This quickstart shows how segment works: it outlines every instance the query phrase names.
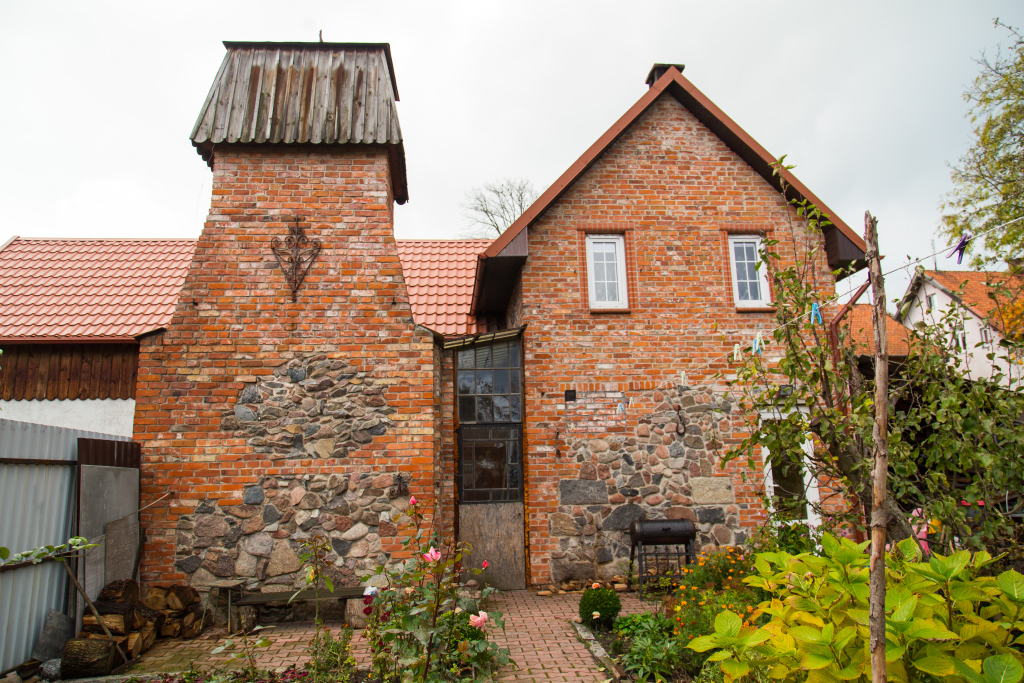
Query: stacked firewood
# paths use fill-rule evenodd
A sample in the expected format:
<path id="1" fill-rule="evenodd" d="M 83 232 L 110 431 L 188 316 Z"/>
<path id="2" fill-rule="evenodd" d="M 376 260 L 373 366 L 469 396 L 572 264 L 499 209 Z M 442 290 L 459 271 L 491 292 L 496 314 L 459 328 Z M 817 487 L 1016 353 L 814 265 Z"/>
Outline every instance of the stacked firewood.
<path id="1" fill-rule="evenodd" d="M 145 607 L 158 613 L 165 618 L 158 629 L 160 637 L 175 638 L 193 638 L 199 635 L 204 629 L 212 624 L 213 618 L 212 609 L 202 610 L 199 593 L 191 586 L 173 585 L 168 587 L 154 587 L 149 590 L 143 603 Z"/>
<path id="2" fill-rule="evenodd" d="M 107 675 L 123 663 L 117 651 L 119 647 L 129 659 L 135 659 L 152 646 L 158 637 L 173 638 L 179 637 L 194 638 L 212 623 L 212 610 L 202 610 L 198 591 L 188 586 L 153 587 L 149 590 L 144 601 L 140 601 L 140 590 L 137 581 L 129 579 L 108 584 L 93 603 L 100 615 L 98 619 L 88 607 L 82 619 L 82 632 L 65 646 L 62 656 L 62 679 Z M 113 641 L 105 634 L 104 625 L 113 637 Z"/>

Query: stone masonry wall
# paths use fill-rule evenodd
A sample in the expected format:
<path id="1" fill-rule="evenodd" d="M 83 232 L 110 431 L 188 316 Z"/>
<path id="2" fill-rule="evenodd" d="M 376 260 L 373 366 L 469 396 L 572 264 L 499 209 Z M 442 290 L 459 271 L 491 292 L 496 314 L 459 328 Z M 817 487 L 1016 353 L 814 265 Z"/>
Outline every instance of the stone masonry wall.
<path id="1" fill-rule="evenodd" d="M 414 325 L 393 234 L 393 203 L 387 152 L 382 146 L 312 147 L 221 145 L 215 151 L 211 207 L 169 328 L 141 339 L 134 439 L 143 442 L 142 488 L 144 505 L 171 493 L 141 514 L 148 535 L 141 570 L 144 583 L 188 580 L 200 587 L 214 578 L 243 578 L 253 590 L 275 591 L 295 585 L 297 541 L 312 533 L 327 533 L 335 549 L 334 570 L 343 583 L 357 582 L 376 564 L 401 553 L 401 517 L 411 494 L 430 505 L 434 495 L 434 346 L 432 333 Z M 296 219 L 308 237 L 323 244 L 293 302 L 292 293 L 271 248 L 272 239 L 284 239 Z"/>
<path id="2" fill-rule="evenodd" d="M 566 455 L 578 463 L 578 478 L 560 480 L 558 489 L 559 511 L 549 516 L 550 534 L 558 540 L 558 549 L 551 554 L 552 580 L 556 582 L 626 574 L 630 552 L 629 525 L 637 519 L 688 519 L 698 526 L 697 546 L 741 543 L 747 538 L 739 523 L 740 507 L 731 476 L 720 469 L 720 444 L 732 436 L 735 402 L 733 397 L 687 386 L 667 388 L 663 391 L 646 392 L 644 405 L 655 405 L 655 412 L 642 414 L 631 433 L 605 434 L 591 438 L 576 438 Z"/>
<path id="3" fill-rule="evenodd" d="M 727 240 L 730 234 L 756 234 L 780 241 L 775 249 L 786 263 L 796 259 L 793 239 L 804 240 L 801 219 L 770 185 L 669 94 L 662 95 L 529 230 L 529 256 L 522 273 L 522 322 L 525 326 L 526 471 L 531 584 L 547 584 L 556 574 L 573 574 L 589 563 L 592 571 L 605 573 L 623 553 L 620 529 L 609 529 L 641 511 L 653 517 L 693 514 L 701 525 L 703 542 L 736 542 L 759 522 L 758 471 L 747 481 L 736 462 L 721 470 L 710 450 L 686 446 L 688 432 L 694 425 L 683 401 L 726 401 L 715 410 L 729 415 L 722 430 L 722 451 L 727 451 L 743 437 L 747 416 L 727 413 L 726 380 L 732 372 L 727 355 L 736 343 L 748 346 L 758 331 L 768 332 L 775 324 L 773 311 L 738 308 L 733 301 Z M 621 234 L 625 237 L 629 309 L 615 312 L 591 312 L 587 292 L 585 241 L 587 233 Z M 834 286 L 821 243 L 812 263 L 807 264 L 821 285 L 823 301 Z M 564 398 L 568 388 L 588 396 L 610 398 L 589 417 Z M 682 371 L 693 390 L 674 396 L 666 388 L 677 386 Z M 577 490 L 593 491 L 593 497 L 574 497 Z M 775 349 L 770 342 L 764 355 L 770 359 Z M 642 449 L 647 463 L 635 460 Z"/>

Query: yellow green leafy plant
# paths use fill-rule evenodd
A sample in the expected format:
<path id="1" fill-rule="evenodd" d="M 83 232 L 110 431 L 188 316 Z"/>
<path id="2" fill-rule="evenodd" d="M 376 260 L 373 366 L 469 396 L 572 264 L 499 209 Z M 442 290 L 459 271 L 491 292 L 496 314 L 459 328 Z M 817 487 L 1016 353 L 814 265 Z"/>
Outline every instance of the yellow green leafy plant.
<path id="1" fill-rule="evenodd" d="M 776 680 L 818 683 L 871 680 L 868 616 L 869 581 L 867 544 L 824 534 L 821 554 L 758 553 L 754 572 L 743 581 L 771 595 L 757 610 L 771 618 L 764 626 L 744 627 L 742 617 L 726 610 L 716 617 L 714 633 L 693 639 L 687 646 L 698 652 L 713 651 L 708 661 L 719 662 L 727 683 L 742 679 L 757 670 Z M 1024 576 L 1010 569 L 992 577 L 982 571 L 997 560 L 988 553 L 962 551 L 947 557 L 934 554 L 924 562 L 914 539 L 905 539 L 886 555 L 887 581 L 886 604 L 886 656 L 889 680 L 910 683 L 1019 683 L 1024 676 Z"/>

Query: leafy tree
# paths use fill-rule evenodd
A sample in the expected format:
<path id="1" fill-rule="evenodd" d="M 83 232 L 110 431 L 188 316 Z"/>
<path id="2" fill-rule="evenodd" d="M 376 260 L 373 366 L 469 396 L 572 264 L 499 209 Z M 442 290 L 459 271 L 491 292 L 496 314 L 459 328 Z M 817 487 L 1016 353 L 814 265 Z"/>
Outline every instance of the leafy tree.
<path id="1" fill-rule="evenodd" d="M 1024 216 L 1024 38 L 1018 30 L 995 19 L 995 26 L 1006 28 L 1013 40 L 1011 48 L 1005 53 L 1000 50 L 993 59 L 984 54 L 977 61 L 982 70 L 964 96 L 969 106 L 968 117 L 973 127 L 973 141 L 969 150 L 952 168 L 953 191 L 945 198 L 942 233 L 953 245 L 966 233 L 975 234 Z M 1024 253 L 1024 220 L 984 236 L 984 252 L 974 243 L 975 256 L 972 264 L 977 267 L 1019 257 Z"/>
<path id="2" fill-rule="evenodd" d="M 470 190 L 463 205 L 464 215 L 471 223 L 465 234 L 471 237 L 486 237 L 495 238 L 499 236 L 522 215 L 525 210 L 538 198 L 539 194 L 529 180 L 520 178 L 506 178 L 498 181 L 486 183 Z"/>
<path id="3" fill-rule="evenodd" d="M 871 506 L 873 387 L 871 361 L 859 358 L 848 328 L 841 330 L 837 358 L 829 343 L 827 327 L 811 319 L 812 305 L 830 298 L 821 270 L 822 228 L 829 223 L 815 206 L 795 201 L 797 218 L 806 226 L 794 225 L 788 245 L 765 239 L 761 264 L 772 280 L 777 327 L 760 355 L 747 348 L 729 384 L 739 392 L 741 408 L 752 418 L 748 436 L 722 458 L 726 461 L 746 457 L 749 472 L 756 472 L 756 457 L 767 446 L 775 470 L 808 467 L 816 477 L 837 483 L 833 492 L 812 504 L 830 529 L 844 522 L 860 524 L 862 510 L 842 506 L 835 496 L 854 497 L 867 512 Z M 890 422 L 888 439 L 890 470 L 886 507 L 889 513 L 888 535 L 892 542 L 914 536 L 920 523 L 907 513 L 918 508 L 921 520 L 942 520 L 940 544 L 945 551 L 998 545 L 1011 538 L 1012 528 L 1004 504 L 1022 505 L 1018 493 L 1024 489 L 1024 433 L 1015 422 L 1024 412 L 1024 394 L 1015 390 L 1020 379 L 1009 375 L 1019 366 L 1008 357 L 988 356 L 1004 369 L 991 377 L 968 378 L 960 352 L 949 343 L 962 321 L 952 307 L 938 324 L 911 330 L 909 357 L 897 366 L 893 365 L 889 385 Z M 775 499 L 771 508 L 785 515 L 784 501 Z M 803 445 L 809 437 L 815 445 L 810 457 Z"/>

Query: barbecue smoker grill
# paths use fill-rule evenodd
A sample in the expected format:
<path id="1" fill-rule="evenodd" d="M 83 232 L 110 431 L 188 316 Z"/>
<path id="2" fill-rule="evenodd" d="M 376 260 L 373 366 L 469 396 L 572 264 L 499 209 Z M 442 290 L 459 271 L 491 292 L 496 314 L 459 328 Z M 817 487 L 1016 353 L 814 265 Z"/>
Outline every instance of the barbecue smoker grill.
<path id="1" fill-rule="evenodd" d="M 664 576 L 671 571 L 677 574 L 684 564 L 696 562 L 694 542 L 696 537 L 696 529 L 694 523 L 688 520 L 634 520 L 630 526 L 631 545 L 630 566 L 633 566 L 634 555 L 639 547 L 638 566 L 640 597 L 643 598 L 644 582 L 652 578 L 651 569 L 654 577 Z"/>

